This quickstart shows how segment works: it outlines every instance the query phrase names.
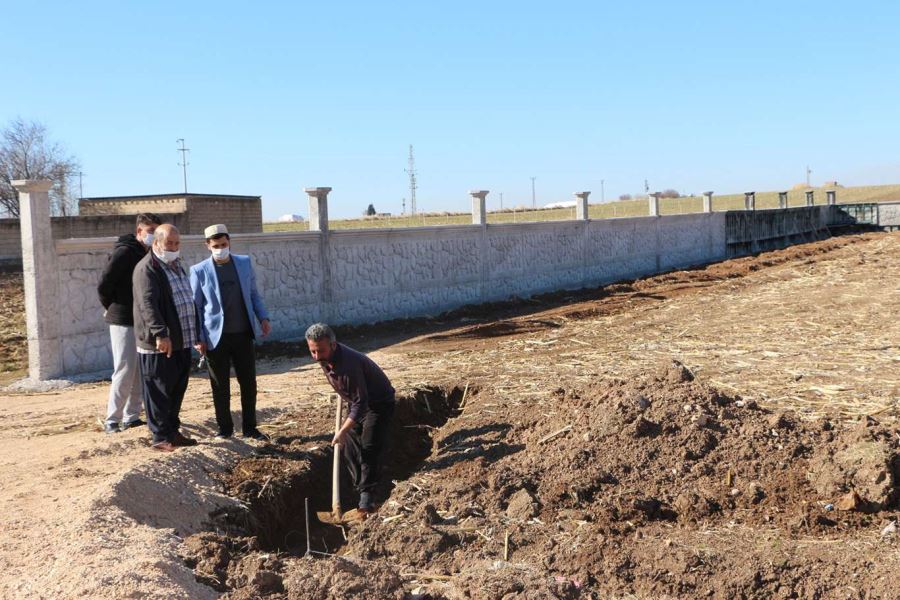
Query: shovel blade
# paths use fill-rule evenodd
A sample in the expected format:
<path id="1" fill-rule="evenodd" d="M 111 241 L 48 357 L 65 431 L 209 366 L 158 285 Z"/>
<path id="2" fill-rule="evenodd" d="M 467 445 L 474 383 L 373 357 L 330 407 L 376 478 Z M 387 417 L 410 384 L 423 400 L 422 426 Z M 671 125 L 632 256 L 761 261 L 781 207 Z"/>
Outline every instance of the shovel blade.
<path id="1" fill-rule="evenodd" d="M 342 514 L 336 514 L 333 512 L 317 512 L 316 515 L 320 523 L 338 526 L 349 526 L 361 524 L 365 520 L 365 516 L 356 509 L 352 509 Z"/>
<path id="2" fill-rule="evenodd" d="M 343 515 L 339 513 L 324 511 L 318 511 L 316 515 L 319 521 L 324 524 L 332 524 L 337 525 L 342 524 L 343 520 Z"/>

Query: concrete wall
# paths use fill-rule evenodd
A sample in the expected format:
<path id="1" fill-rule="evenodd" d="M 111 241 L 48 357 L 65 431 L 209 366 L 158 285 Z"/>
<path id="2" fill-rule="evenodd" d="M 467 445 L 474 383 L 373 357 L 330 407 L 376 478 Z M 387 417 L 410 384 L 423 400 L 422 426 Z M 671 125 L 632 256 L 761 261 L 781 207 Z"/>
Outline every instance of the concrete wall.
<path id="1" fill-rule="evenodd" d="M 475 225 L 406 229 L 233 235 L 234 252 L 251 254 L 256 268 L 259 286 L 268 306 L 278 338 L 299 336 L 313 321 L 324 320 L 341 325 L 436 314 L 463 305 L 563 289 L 590 286 L 723 259 L 725 255 L 725 213 L 606 220 L 492 225 Z M 96 284 L 112 246 L 112 239 L 77 239 L 56 241 L 60 302 L 59 319 L 63 373 L 74 374 L 111 368 L 108 334 L 96 294 Z M 199 236 L 184 236 L 181 252 L 189 265 L 206 258 L 207 252 Z"/>
<path id="2" fill-rule="evenodd" d="M 900 202 L 880 203 L 877 205 L 878 215 L 878 225 L 881 227 L 891 228 L 891 229 L 900 227 Z"/>
<path id="3" fill-rule="evenodd" d="M 726 238 L 727 256 L 732 257 L 785 247 L 793 244 L 813 241 L 829 235 L 828 226 L 831 222 L 836 207 L 825 205 L 779 209 L 731 211 L 726 212 Z"/>

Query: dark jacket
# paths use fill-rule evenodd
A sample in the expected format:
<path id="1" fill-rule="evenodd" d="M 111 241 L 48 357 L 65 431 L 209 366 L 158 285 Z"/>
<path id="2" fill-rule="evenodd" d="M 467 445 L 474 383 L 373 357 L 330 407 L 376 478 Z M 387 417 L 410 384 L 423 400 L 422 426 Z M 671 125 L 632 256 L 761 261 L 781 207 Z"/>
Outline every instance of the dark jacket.
<path id="1" fill-rule="evenodd" d="M 137 346 L 146 350 L 156 351 L 156 339 L 170 337 L 173 349 L 178 350 L 183 347 L 184 341 L 178 313 L 174 302 L 173 293 L 166 274 L 162 269 L 166 268 L 152 252 L 148 252 L 146 256 L 138 263 L 133 272 L 133 281 L 134 301 L 133 308 L 134 332 Z M 199 332 L 199 318 L 197 328 Z"/>
<path id="2" fill-rule="evenodd" d="M 377 413 L 381 404 L 394 402 L 395 391 L 382 369 L 368 356 L 338 342 L 332 364 L 320 363 L 326 377 L 333 388 L 348 404 L 348 417 L 357 423 L 361 422 L 371 408 Z"/>
<path id="3" fill-rule="evenodd" d="M 147 248 L 132 233 L 118 238 L 113 251 L 103 271 L 97 289 L 100 302 L 106 310 L 105 321 L 109 324 L 127 326 L 133 326 L 133 301 L 132 278 L 133 270 L 138 263 L 147 253 Z"/>

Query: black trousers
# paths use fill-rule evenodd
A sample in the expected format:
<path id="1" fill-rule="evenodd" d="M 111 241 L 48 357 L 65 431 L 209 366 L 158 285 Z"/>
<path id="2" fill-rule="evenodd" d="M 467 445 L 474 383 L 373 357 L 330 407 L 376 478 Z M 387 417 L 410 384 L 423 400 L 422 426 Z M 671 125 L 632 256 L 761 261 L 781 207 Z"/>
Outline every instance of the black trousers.
<path id="1" fill-rule="evenodd" d="M 139 354 L 144 398 L 144 406 L 149 428 L 153 435 L 153 442 L 173 441 L 180 428 L 179 414 L 189 378 L 191 363 L 191 349 L 173 350 L 171 358 L 162 353 L 146 354 Z"/>
<path id="2" fill-rule="evenodd" d="M 230 409 L 231 392 L 230 383 L 230 372 L 233 364 L 240 388 L 242 415 L 242 431 L 246 436 L 256 431 L 256 411 L 257 389 L 255 361 L 255 347 L 252 333 L 224 333 L 215 349 L 207 351 L 207 362 L 218 428 L 221 433 L 229 435 L 233 433 L 234 426 Z"/>
<path id="3" fill-rule="evenodd" d="M 348 431 L 347 441 L 342 450 L 355 488 L 361 493 L 372 494 L 379 483 L 381 460 L 381 455 L 385 447 L 395 407 L 395 399 L 387 401 L 369 405 L 369 410 L 360 422 Z"/>

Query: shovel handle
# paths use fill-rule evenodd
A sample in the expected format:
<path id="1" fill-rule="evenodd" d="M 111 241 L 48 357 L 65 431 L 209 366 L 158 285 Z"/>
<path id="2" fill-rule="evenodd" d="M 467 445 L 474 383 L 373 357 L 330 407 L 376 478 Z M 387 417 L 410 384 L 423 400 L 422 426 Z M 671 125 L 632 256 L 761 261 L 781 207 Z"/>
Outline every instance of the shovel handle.
<path id="1" fill-rule="evenodd" d="M 340 464 L 341 444 L 335 444 L 334 447 L 333 472 L 332 500 L 332 512 L 337 518 L 341 518 L 340 485 Z"/>
<path id="2" fill-rule="evenodd" d="M 341 519 L 340 484 L 340 466 L 341 444 L 338 443 L 333 445 L 334 450 L 332 484 L 332 511 L 337 519 Z M 339 396 L 336 400 L 335 435 L 339 432 L 341 427 L 342 407 L 342 402 Z"/>

